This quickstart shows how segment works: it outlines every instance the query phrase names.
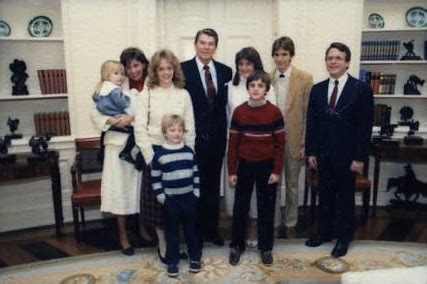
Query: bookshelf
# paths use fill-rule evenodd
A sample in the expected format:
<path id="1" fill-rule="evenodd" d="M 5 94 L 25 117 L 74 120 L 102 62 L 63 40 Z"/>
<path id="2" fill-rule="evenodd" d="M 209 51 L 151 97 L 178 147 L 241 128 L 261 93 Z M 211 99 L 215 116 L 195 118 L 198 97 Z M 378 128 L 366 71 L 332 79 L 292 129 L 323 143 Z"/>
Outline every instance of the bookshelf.
<path id="1" fill-rule="evenodd" d="M 51 94 L 43 94 L 39 81 L 38 70 L 55 69 L 65 69 L 64 46 L 62 23 L 61 1 L 41 0 L 36 1 L 26 0 L 6 1 L 0 0 L 1 9 L 0 18 L 8 23 L 11 28 L 11 34 L 7 37 L 0 37 L 0 136 L 9 133 L 7 122 L 8 117 L 18 118 L 20 122 L 17 132 L 21 133 L 26 137 L 37 134 L 34 119 L 34 113 L 54 113 L 68 111 L 68 96 L 67 92 Z M 13 75 L 8 66 L 16 59 L 26 62 L 28 78 L 25 83 L 29 91 L 29 95 L 12 96 L 12 89 L 13 84 L 9 78 Z M 53 24 L 53 30 L 49 37 L 34 38 L 27 32 L 28 24 L 35 16 L 45 16 L 51 19 Z"/>
<path id="2" fill-rule="evenodd" d="M 427 82 L 422 86 L 418 85 L 418 89 L 422 95 L 410 95 L 404 94 L 404 86 L 410 75 L 416 75 L 422 80 L 427 80 L 427 55 L 425 49 L 425 45 L 427 45 L 427 28 L 417 28 L 411 27 L 406 23 L 405 16 L 407 11 L 412 7 L 419 6 L 419 2 L 412 0 L 396 0 L 392 2 L 377 0 L 366 0 L 364 4 L 364 13 L 361 45 L 362 43 L 360 63 L 361 77 L 362 80 L 367 71 L 369 77 L 373 74 L 376 81 L 372 84 L 375 95 L 375 104 L 386 104 L 392 108 L 391 117 L 391 122 L 395 123 L 400 120 L 400 109 L 404 106 L 410 106 L 414 111 L 413 119 L 420 121 L 420 128 L 425 129 L 427 125 Z M 381 29 L 373 29 L 369 27 L 368 16 L 373 13 L 379 14 L 384 18 L 385 26 Z M 411 41 L 414 40 L 414 53 L 418 56 L 423 60 L 400 60 L 406 53 L 403 43 Z"/>

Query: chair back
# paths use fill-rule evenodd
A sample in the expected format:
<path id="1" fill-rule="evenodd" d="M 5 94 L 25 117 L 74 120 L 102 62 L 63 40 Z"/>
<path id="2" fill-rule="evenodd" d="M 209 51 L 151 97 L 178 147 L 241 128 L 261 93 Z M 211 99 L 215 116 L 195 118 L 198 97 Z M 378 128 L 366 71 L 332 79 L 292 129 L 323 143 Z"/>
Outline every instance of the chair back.
<path id="1" fill-rule="evenodd" d="M 93 173 L 102 172 L 103 165 L 99 161 L 98 156 L 100 148 L 100 139 L 97 137 L 93 138 L 77 138 L 75 141 L 76 149 L 75 168 L 78 182 L 82 182 L 82 174 L 88 174 Z"/>

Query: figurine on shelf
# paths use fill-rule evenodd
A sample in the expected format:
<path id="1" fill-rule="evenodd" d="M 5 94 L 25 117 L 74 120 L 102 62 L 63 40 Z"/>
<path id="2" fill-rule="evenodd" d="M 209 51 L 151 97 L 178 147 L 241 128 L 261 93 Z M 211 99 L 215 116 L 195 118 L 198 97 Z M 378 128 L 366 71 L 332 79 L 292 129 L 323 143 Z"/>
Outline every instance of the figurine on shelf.
<path id="1" fill-rule="evenodd" d="M 404 85 L 404 94 L 407 95 L 421 95 L 420 91 L 418 89 L 418 85 L 424 86 L 423 85 L 425 81 L 426 80 L 421 80 L 418 76 L 413 74 L 412 76 L 411 74 L 407 81 Z"/>
<path id="2" fill-rule="evenodd" d="M 9 138 L 5 137 L 4 140 L 1 136 L 0 138 L 0 163 L 8 163 L 15 162 L 16 159 L 16 155 L 12 154 L 8 154 L 8 146 L 12 145 L 11 144 L 11 140 Z"/>
<path id="3" fill-rule="evenodd" d="M 397 199 L 389 200 L 395 206 L 413 209 L 420 207 L 421 204 L 416 202 L 420 195 L 427 196 L 427 183 L 417 180 L 415 173 L 412 168 L 411 164 L 408 164 L 404 167 L 405 171 L 405 175 L 400 177 L 394 178 L 389 178 L 387 184 L 387 192 L 392 188 L 396 187 L 396 192 L 395 190 L 394 195 Z M 404 199 L 400 196 L 403 195 Z"/>
<path id="4" fill-rule="evenodd" d="M 12 95 L 28 95 L 29 93 L 26 85 L 25 84 L 26 79 L 27 80 L 28 76 L 29 75 L 25 72 L 27 67 L 25 62 L 21 60 L 16 59 L 12 62 L 14 63 L 9 64 L 9 67 L 13 74 L 11 77 L 11 80 L 14 84 L 12 92 Z"/>
<path id="5" fill-rule="evenodd" d="M 31 137 L 29 141 L 29 146 L 31 147 L 32 151 L 32 153 L 36 156 L 30 157 L 27 159 L 29 160 L 43 160 L 48 158 L 49 157 L 48 144 L 47 142 L 51 139 L 51 135 L 49 134 L 45 134 L 37 136 L 37 135 Z"/>
<path id="6" fill-rule="evenodd" d="M 19 121 L 19 119 L 15 118 L 8 117 L 7 124 L 9 127 L 11 134 L 6 135 L 6 138 L 11 140 L 12 139 L 20 139 L 22 138 L 22 134 L 18 134 L 14 132 L 18 129 Z"/>
<path id="7" fill-rule="evenodd" d="M 414 40 L 411 40 L 411 41 L 404 43 L 403 44 L 407 51 L 404 56 L 401 57 L 401 60 L 422 60 L 422 58 L 414 53 Z"/>
<path id="8" fill-rule="evenodd" d="M 400 120 L 397 125 L 404 126 L 409 126 L 409 130 L 403 141 L 405 145 L 418 145 L 423 144 L 423 138 L 418 136 L 414 136 L 415 132 L 419 129 L 419 121 L 414 121 L 416 120 L 412 119 L 414 112 L 412 108 L 408 106 L 405 106 L 400 109 Z"/>

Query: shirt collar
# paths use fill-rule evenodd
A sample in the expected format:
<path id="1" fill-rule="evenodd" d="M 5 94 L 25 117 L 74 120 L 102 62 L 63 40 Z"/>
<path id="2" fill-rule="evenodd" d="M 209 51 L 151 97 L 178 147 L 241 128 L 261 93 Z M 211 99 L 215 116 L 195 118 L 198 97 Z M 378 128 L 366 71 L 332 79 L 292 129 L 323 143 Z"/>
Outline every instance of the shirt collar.
<path id="1" fill-rule="evenodd" d="M 164 148 L 170 150 L 177 150 L 183 148 L 185 144 L 183 143 L 185 142 L 182 142 L 178 144 L 171 144 L 166 141 L 162 144 L 163 149 Z"/>
<path id="2" fill-rule="evenodd" d="M 196 55 L 195 60 L 196 58 L 196 63 L 198 67 L 199 72 L 204 72 L 203 66 L 204 68 L 205 64 L 201 62 L 199 58 Z M 209 66 L 211 73 L 213 69 L 214 71 L 214 67 L 213 60 L 209 60 L 211 61 L 207 64 Z"/>
<path id="3" fill-rule="evenodd" d="M 276 80 L 280 78 L 279 76 L 282 74 L 286 75 L 285 76 L 285 78 L 289 78 L 292 70 L 292 65 L 290 65 L 284 73 L 280 72 L 276 67 L 275 78 Z"/>
<path id="4" fill-rule="evenodd" d="M 341 77 L 337 79 L 339 83 L 338 82 L 338 86 L 343 86 L 346 82 L 348 78 L 348 73 L 346 73 L 348 72 L 344 73 Z M 334 84 L 334 83 L 336 79 L 335 79 L 331 77 L 329 77 L 329 84 L 335 85 Z"/>

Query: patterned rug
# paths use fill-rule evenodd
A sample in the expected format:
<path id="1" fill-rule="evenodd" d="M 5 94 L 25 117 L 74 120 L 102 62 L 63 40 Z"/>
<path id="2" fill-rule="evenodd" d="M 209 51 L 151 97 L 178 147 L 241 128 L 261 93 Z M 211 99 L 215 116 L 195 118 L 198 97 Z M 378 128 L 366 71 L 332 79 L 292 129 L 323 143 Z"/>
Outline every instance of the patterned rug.
<path id="1" fill-rule="evenodd" d="M 322 271 L 314 265 L 315 260 L 329 255 L 334 243 L 329 243 L 316 248 L 305 248 L 303 240 L 277 240 L 274 249 L 274 265 L 270 267 L 263 266 L 260 262 L 258 253 L 254 250 L 245 251 L 239 264 L 235 267 L 228 265 L 228 247 L 205 246 L 203 253 L 203 266 L 201 272 L 197 274 L 193 274 L 188 271 L 188 261 L 181 261 L 179 278 L 168 278 L 164 266 L 159 261 L 153 248 L 139 249 L 133 257 L 126 257 L 117 251 L 46 261 L 0 269 L 0 283 L 148 283 L 272 283 L 309 283 L 313 281 L 320 281 L 326 283 L 339 282 L 340 274 L 333 274 Z M 427 245 L 423 244 L 371 241 L 353 241 L 348 254 L 343 258 L 350 266 L 350 271 L 361 271 L 402 267 L 427 266 Z"/>

